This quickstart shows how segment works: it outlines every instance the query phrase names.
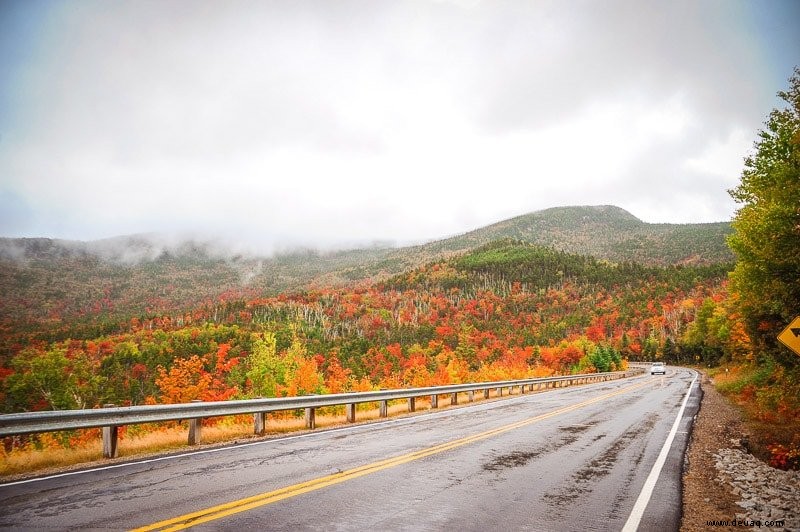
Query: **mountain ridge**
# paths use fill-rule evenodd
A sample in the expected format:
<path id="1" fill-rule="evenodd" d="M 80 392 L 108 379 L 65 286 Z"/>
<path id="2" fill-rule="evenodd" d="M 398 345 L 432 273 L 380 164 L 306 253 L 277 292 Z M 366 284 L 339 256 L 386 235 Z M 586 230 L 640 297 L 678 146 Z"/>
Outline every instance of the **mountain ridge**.
<path id="1" fill-rule="evenodd" d="M 520 215 L 457 235 L 428 243 L 422 246 L 453 252 L 462 252 L 498 239 L 511 238 L 525 242 L 554 248 L 562 251 L 592 256 L 599 259 L 615 262 L 631 261 L 657 265 L 730 262 L 734 259 L 725 242 L 725 237 L 733 231 L 729 222 L 694 223 L 685 224 L 647 223 L 622 208 L 609 205 L 555 207 Z"/>
<path id="2" fill-rule="evenodd" d="M 379 247 L 323 252 L 307 249 L 265 257 L 226 249 L 217 242 L 185 241 L 150 235 L 132 235 L 87 242 L 46 239 L 0 239 L 0 327 L 9 332 L 58 331 L 82 323 L 89 327 L 106 327 L 137 316 L 183 312 L 209 302 L 379 281 L 428 263 L 464 253 L 495 240 L 512 239 L 614 263 L 634 262 L 652 266 L 729 263 L 734 259 L 724 240 L 731 231 L 729 222 L 706 224 L 647 224 L 618 206 L 594 206 L 586 207 L 557 207 L 522 215 L 439 240 L 401 248 Z"/>
<path id="3" fill-rule="evenodd" d="M 93 240 L 74 240 L 43 237 L 0 237 L 0 259 L 25 259 L 74 254 L 91 254 L 103 259 L 126 264 L 143 260 L 153 261 L 164 255 L 202 254 L 212 258 L 257 259 L 277 259 L 294 255 L 331 256 L 356 253 L 392 253 L 418 249 L 441 249 L 447 251 L 462 251 L 497 239 L 510 238 L 567 251 L 577 251 L 607 260 L 613 260 L 613 252 L 603 246 L 580 250 L 564 249 L 574 247 L 575 236 L 568 232 L 577 232 L 584 236 L 601 227 L 611 228 L 618 232 L 613 240 L 618 243 L 647 232 L 662 235 L 687 229 L 707 228 L 726 235 L 731 232 L 729 222 L 691 223 L 651 223 L 643 221 L 624 209 L 611 205 L 592 206 L 570 206 L 554 207 L 519 215 L 461 233 L 417 244 L 398 247 L 386 244 L 340 249 L 323 250 L 307 247 L 287 248 L 271 253 L 258 252 L 233 247 L 218 239 L 173 236 L 157 233 L 138 233 Z M 714 257 L 705 260 L 730 260 L 733 256 L 717 247 L 711 250 Z M 650 257 L 652 262 L 667 262 L 663 259 Z"/>

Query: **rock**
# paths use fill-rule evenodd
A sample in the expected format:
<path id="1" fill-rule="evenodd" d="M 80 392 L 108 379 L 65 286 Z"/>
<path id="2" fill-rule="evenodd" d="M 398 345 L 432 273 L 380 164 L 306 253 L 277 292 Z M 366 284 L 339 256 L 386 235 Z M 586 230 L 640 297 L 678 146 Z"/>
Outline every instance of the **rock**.
<path id="1" fill-rule="evenodd" d="M 795 471 L 783 471 L 772 468 L 741 449 L 721 449 L 714 455 L 718 482 L 729 487 L 730 491 L 740 499 L 736 504 L 744 510 L 742 514 L 737 513 L 737 519 L 748 520 L 784 520 L 786 530 L 800 530 L 800 474 Z"/>

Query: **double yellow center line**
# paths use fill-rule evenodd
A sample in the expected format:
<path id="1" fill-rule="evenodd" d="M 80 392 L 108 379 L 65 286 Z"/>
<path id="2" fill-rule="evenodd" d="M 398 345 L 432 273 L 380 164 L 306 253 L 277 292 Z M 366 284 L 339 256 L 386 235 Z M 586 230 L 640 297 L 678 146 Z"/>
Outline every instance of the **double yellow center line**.
<path id="1" fill-rule="evenodd" d="M 642 382 L 578 403 L 527 419 L 483 432 L 391 458 L 375 462 L 351 469 L 227 503 L 134 529 L 134 532 L 159 530 L 168 531 L 180 530 L 219 519 L 350 480 L 443 452 L 504 433 L 550 418 L 555 417 L 642 387 L 650 383 L 649 379 Z"/>

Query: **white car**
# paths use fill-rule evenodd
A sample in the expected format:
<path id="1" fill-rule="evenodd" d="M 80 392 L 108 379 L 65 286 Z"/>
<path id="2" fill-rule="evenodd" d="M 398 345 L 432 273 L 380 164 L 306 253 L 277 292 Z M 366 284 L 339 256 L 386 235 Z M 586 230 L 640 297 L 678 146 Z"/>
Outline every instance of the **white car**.
<path id="1" fill-rule="evenodd" d="M 651 375 L 658 374 L 656 373 L 660 374 L 665 375 L 666 371 L 666 367 L 664 363 L 662 362 L 654 362 L 651 367 L 650 371 Z"/>

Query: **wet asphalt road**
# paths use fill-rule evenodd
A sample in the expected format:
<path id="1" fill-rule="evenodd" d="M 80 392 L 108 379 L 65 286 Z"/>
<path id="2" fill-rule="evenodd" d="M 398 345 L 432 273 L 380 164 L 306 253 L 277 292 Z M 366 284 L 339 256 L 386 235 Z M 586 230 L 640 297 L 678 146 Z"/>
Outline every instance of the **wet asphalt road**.
<path id="1" fill-rule="evenodd" d="M 666 376 L 643 376 L 609 382 L 552 390 L 382 422 L 317 432 L 23 483 L 0 485 L 0 527 L 24 529 L 132 529 L 230 503 L 228 507 L 218 508 L 196 529 L 319 530 L 475 530 L 496 527 L 512 530 L 622 530 L 671 428 L 695 374 L 690 370 L 670 367 Z M 680 514 L 680 469 L 695 399 L 691 398 L 658 483 L 640 525 L 640 530 L 677 530 Z M 249 507 L 241 499 L 252 498 Z"/>

